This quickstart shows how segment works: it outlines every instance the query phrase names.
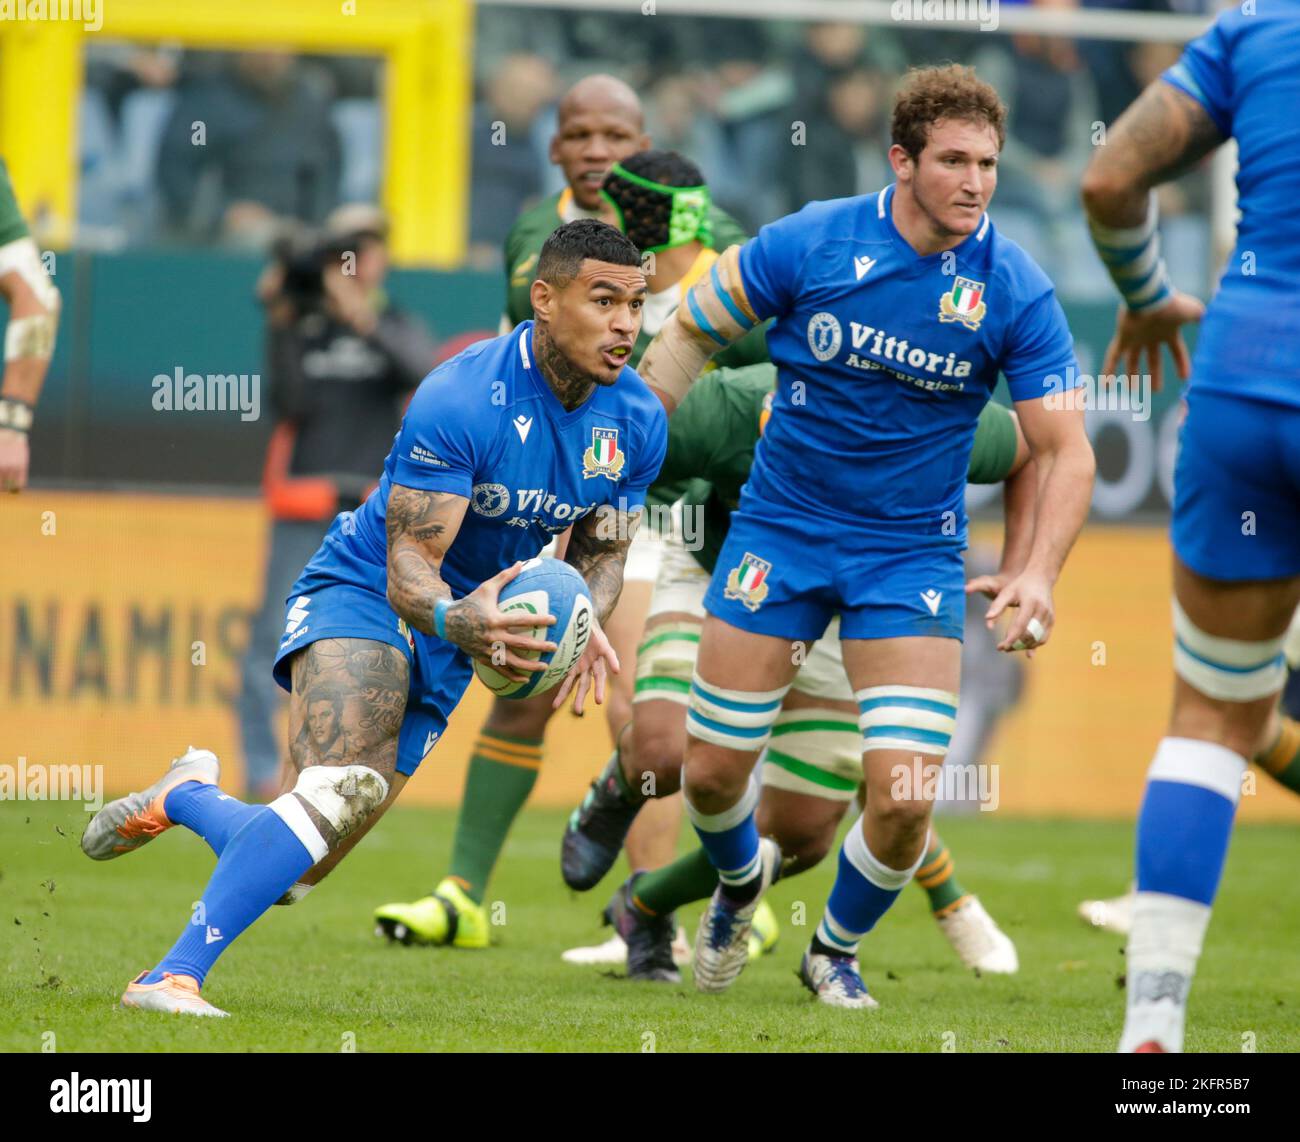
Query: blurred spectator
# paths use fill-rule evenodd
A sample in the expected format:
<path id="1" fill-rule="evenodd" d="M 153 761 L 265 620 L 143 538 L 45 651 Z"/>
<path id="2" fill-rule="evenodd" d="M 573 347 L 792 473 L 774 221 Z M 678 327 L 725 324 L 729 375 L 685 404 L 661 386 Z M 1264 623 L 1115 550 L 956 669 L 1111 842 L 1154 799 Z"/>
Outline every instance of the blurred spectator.
<path id="1" fill-rule="evenodd" d="M 520 54 L 504 58 L 484 88 L 483 98 L 474 111 L 471 151 L 473 188 L 470 222 L 471 263 L 487 268 L 500 265 L 500 250 L 516 216 L 541 196 L 546 158 L 537 129 L 541 111 L 556 98 L 556 76 L 550 64 L 538 55 Z"/>
<path id="2" fill-rule="evenodd" d="M 892 180 L 887 162 L 889 105 L 887 85 L 868 48 L 870 30 L 857 24 L 812 24 L 806 31 L 804 49 L 796 60 L 796 95 L 790 118 L 796 124 L 802 124 L 803 143 L 790 146 L 790 159 L 781 165 L 790 209 L 798 209 L 806 202 L 872 192 Z"/>
<path id="3" fill-rule="evenodd" d="M 331 119 L 328 83 L 315 80 L 290 52 L 260 51 L 235 55 L 218 77 L 183 84 L 165 130 L 158 163 L 158 177 L 167 223 L 174 233 L 192 239 L 220 238 L 237 245 L 262 247 L 286 219 L 319 224 L 338 201 L 341 162 L 338 135 Z M 204 194 L 206 178 L 216 181 L 211 194 Z"/>
<path id="4" fill-rule="evenodd" d="M 382 289 L 388 268 L 385 218 L 375 207 L 345 205 L 330 217 L 323 241 L 283 248 L 259 280 L 258 294 L 267 311 L 269 399 L 276 418 L 262 483 L 272 524 L 262 601 L 250 634 L 238 706 L 250 794 L 264 799 L 279 794 L 279 751 L 272 725 L 281 692 L 272 679 L 271 666 L 285 622 L 285 599 L 294 581 L 316 550 L 336 512 L 357 508 L 369 492 L 398 426 L 406 398 L 432 368 L 437 351 L 423 324 L 389 304 Z"/>

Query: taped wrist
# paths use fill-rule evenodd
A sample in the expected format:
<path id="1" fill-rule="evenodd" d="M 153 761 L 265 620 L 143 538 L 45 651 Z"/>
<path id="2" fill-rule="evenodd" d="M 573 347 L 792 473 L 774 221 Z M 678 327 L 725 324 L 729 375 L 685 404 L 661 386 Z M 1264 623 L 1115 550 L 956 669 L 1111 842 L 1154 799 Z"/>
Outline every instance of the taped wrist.
<path id="1" fill-rule="evenodd" d="M 0 429 L 6 429 L 21 432 L 25 434 L 29 432 L 34 419 L 34 409 L 32 405 L 14 398 L 0 398 Z"/>
<path id="2" fill-rule="evenodd" d="M 1094 243 L 1109 273 L 1130 311 L 1138 313 L 1158 308 L 1172 297 L 1174 288 L 1160 250 L 1156 193 L 1150 192 L 1146 219 L 1138 226 L 1126 228 L 1113 228 L 1090 219 L 1089 224 Z"/>

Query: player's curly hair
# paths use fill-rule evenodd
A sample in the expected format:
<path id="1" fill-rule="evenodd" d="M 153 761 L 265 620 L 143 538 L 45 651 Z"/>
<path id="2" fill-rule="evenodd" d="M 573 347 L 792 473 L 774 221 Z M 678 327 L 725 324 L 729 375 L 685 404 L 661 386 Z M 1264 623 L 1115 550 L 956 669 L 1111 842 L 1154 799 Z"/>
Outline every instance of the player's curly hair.
<path id="1" fill-rule="evenodd" d="M 1005 143 L 1006 125 L 1006 109 L 994 88 L 977 77 L 973 68 L 955 64 L 910 69 L 895 96 L 891 127 L 892 142 L 902 147 L 914 159 L 918 158 L 926 145 L 931 127 L 941 121 L 952 119 L 986 123 L 996 131 L 999 151 Z"/>
<path id="2" fill-rule="evenodd" d="M 637 248 L 618 228 L 595 219 L 579 219 L 560 226 L 548 237 L 541 250 L 537 270 L 537 277 L 559 288 L 564 288 L 577 276 L 583 260 L 590 259 L 622 266 L 641 266 L 641 257 Z"/>
<path id="3" fill-rule="evenodd" d="M 667 234 L 673 205 L 671 198 L 623 178 L 612 171 L 605 177 L 604 188 L 621 210 L 628 238 L 641 250 L 663 241 L 663 235 Z M 649 150 L 632 154 L 618 164 L 628 172 L 650 181 L 671 187 L 699 187 L 705 184 L 704 176 L 696 164 L 674 151 Z"/>

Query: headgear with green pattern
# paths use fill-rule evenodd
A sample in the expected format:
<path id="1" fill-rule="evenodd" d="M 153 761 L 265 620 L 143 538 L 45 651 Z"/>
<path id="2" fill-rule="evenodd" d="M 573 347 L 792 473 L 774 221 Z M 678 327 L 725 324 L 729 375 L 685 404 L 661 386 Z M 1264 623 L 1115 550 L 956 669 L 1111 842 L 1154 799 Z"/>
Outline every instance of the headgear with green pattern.
<path id="1" fill-rule="evenodd" d="M 620 226 L 642 253 L 651 253 L 684 245 L 697 240 L 707 246 L 711 243 L 710 192 L 698 167 L 676 152 L 651 150 L 634 154 L 611 168 L 603 183 L 601 195 L 614 209 Z"/>

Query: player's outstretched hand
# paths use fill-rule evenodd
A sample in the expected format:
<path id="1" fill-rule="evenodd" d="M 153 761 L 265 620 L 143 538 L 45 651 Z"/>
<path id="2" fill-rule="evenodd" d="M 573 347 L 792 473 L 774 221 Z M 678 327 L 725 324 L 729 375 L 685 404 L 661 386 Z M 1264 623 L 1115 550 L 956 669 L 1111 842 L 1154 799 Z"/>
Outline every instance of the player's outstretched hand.
<path id="1" fill-rule="evenodd" d="M 1051 583 L 1045 576 L 1030 572 L 1023 572 L 1004 586 L 986 612 L 986 627 L 992 629 L 998 617 L 1008 608 L 1016 608 L 1016 613 L 997 649 L 1008 653 L 1024 649 L 1031 658 L 1035 648 L 1044 645 L 1050 637 L 1054 621 Z"/>
<path id="2" fill-rule="evenodd" d="M 1146 357 L 1153 391 L 1160 392 L 1163 382 L 1162 344 L 1169 347 L 1180 379 L 1186 381 L 1191 373 L 1190 357 L 1182 336 L 1181 328 L 1184 324 L 1200 321 L 1205 311 L 1205 305 L 1192 295 L 1175 292 L 1166 303 L 1154 310 L 1134 314 L 1121 302 L 1117 318 L 1115 334 L 1106 351 L 1101 370 L 1101 376 L 1114 375 L 1116 366 L 1123 357 L 1126 373 L 1131 379 L 1141 375 L 1142 357 Z"/>
<path id="3" fill-rule="evenodd" d="M 582 716 L 586 694 L 592 688 L 595 701 L 599 704 L 604 702 L 607 669 L 619 674 L 620 666 L 617 656 L 599 624 L 593 616 L 593 627 L 585 652 L 562 682 L 552 708 L 559 709 L 571 691 L 575 691 L 573 710 L 576 715 Z"/>
<path id="4" fill-rule="evenodd" d="M 18 492 L 26 486 L 29 466 L 29 443 L 26 433 L 8 429 L 0 429 L 0 491 Z"/>
<path id="5" fill-rule="evenodd" d="M 446 638 L 476 660 L 490 666 L 512 681 L 525 681 L 529 672 L 543 672 L 548 666 L 535 660 L 521 657 L 515 651 L 533 650 L 545 653 L 556 649 L 556 644 L 519 633 L 515 629 L 552 625 L 557 621 L 553 615 L 538 615 L 521 612 L 503 613 L 498 606 L 499 592 L 520 573 L 524 562 L 517 562 L 482 584 L 468 595 L 454 603 L 445 613 Z"/>

